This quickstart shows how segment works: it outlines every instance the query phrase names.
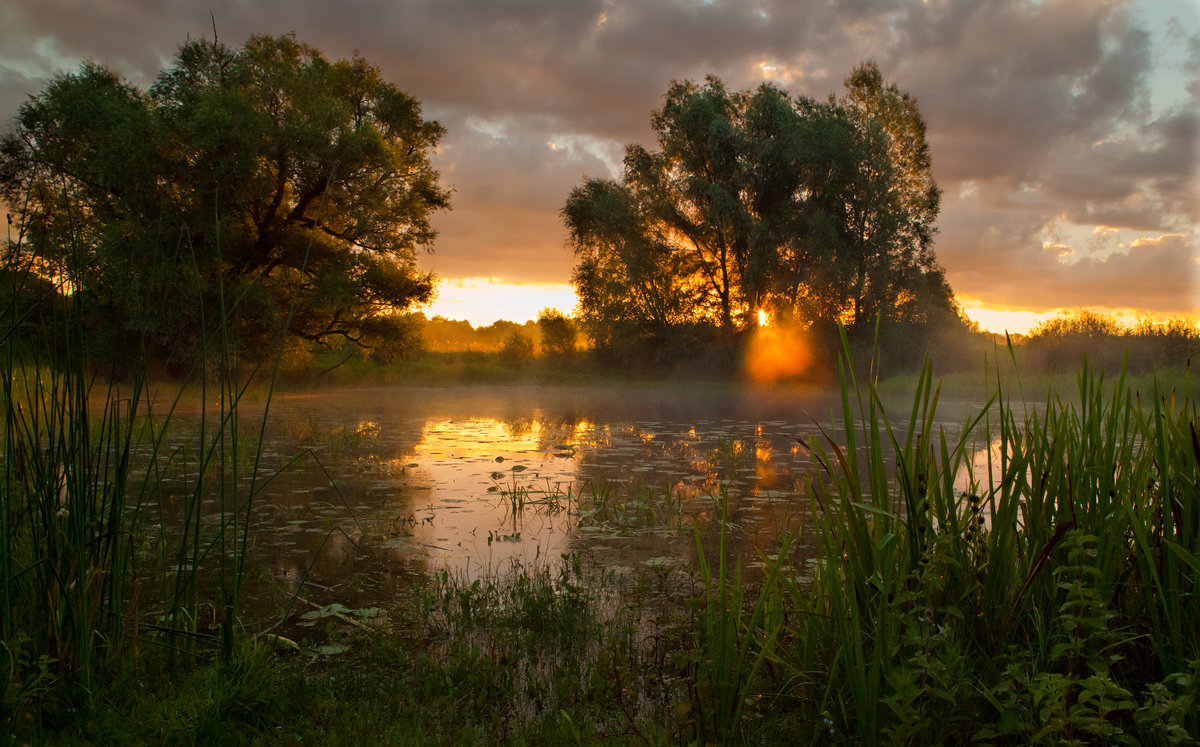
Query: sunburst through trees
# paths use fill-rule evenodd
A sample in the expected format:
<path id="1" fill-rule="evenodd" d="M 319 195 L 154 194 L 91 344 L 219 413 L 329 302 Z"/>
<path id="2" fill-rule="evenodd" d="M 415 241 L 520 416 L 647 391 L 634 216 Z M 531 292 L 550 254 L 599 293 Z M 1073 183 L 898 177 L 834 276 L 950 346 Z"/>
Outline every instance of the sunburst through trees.
<path id="1" fill-rule="evenodd" d="M 581 321 L 598 345 L 617 352 L 700 339 L 727 339 L 757 327 L 760 309 L 786 325 L 803 329 L 844 323 L 854 336 L 870 335 L 877 321 L 891 332 L 911 335 L 963 325 L 962 318 L 931 247 L 941 194 L 932 177 L 924 124 L 914 99 L 883 79 L 877 67 L 868 61 L 845 78 L 846 97 L 822 102 L 790 94 L 769 83 L 748 91 L 731 91 L 717 78 L 672 83 L 652 121 L 659 147 L 627 146 L 621 180 L 589 178 L 572 192 L 561 212 L 577 256 L 573 280 L 580 299 Z"/>

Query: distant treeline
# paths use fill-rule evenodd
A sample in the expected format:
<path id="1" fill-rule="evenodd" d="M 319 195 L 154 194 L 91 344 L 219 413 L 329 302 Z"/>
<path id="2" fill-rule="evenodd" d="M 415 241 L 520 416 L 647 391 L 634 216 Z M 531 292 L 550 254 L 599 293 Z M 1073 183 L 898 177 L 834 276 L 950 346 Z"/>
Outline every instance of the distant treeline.
<path id="1" fill-rule="evenodd" d="M 1186 364 L 1200 353 L 1200 326 L 1195 319 L 1181 317 L 1162 321 L 1144 318 L 1130 324 L 1122 323 L 1112 316 L 1088 310 L 1081 310 L 1053 317 L 1034 328 L 1020 343 L 1021 361 L 1029 368 L 1051 372 L 1062 372 L 1075 369 L 1085 356 L 1093 366 L 1113 372 L 1126 365 L 1131 372 L 1140 373 L 1159 367 Z"/>
<path id="2" fill-rule="evenodd" d="M 1147 318 L 1124 324 L 1114 316 L 1087 310 L 1078 310 L 1051 317 L 1024 335 L 998 335 L 973 327 L 952 327 L 922 346 L 882 330 L 871 342 L 851 342 L 855 357 L 866 367 L 872 360 L 883 377 L 914 371 L 928 356 L 940 374 L 977 370 L 987 361 L 1015 361 L 1022 372 L 1055 374 L 1075 370 L 1086 359 L 1095 368 L 1116 374 L 1124 365 L 1130 373 L 1145 373 L 1160 367 L 1181 367 L 1200 355 L 1200 327 L 1194 319 L 1180 317 L 1160 322 Z M 471 354 L 494 360 L 500 366 L 517 367 L 530 361 L 600 373 L 626 373 L 650 376 L 695 375 L 716 378 L 735 378 L 745 372 L 747 360 L 764 330 L 748 333 L 733 342 L 717 340 L 689 349 L 677 347 L 632 366 L 627 359 L 612 360 L 605 348 L 596 346 L 575 318 L 553 309 L 544 309 L 538 319 L 522 323 L 500 320 L 485 326 L 474 327 L 470 322 L 414 313 L 405 317 L 410 343 L 405 357 Z M 842 340 L 837 329 L 811 324 L 807 329 L 778 336 L 778 357 L 801 356 L 809 363 L 798 374 L 783 377 L 798 381 L 826 380 L 835 373 L 827 362 L 836 361 Z M 294 358 L 296 368 L 320 367 L 326 356 Z"/>
<path id="3" fill-rule="evenodd" d="M 976 371 L 985 361 L 1015 362 L 1021 372 L 1033 374 L 1059 374 L 1077 371 L 1085 359 L 1092 368 L 1115 374 L 1124 369 L 1133 374 L 1147 373 L 1163 367 L 1183 367 L 1200 356 L 1200 325 L 1195 318 L 1178 317 L 1159 322 L 1146 316 L 1131 323 L 1123 322 L 1113 315 L 1086 309 L 1058 313 L 1034 327 L 1026 334 L 993 334 L 973 325 L 969 331 L 953 330 L 932 339 L 922 348 L 905 348 L 905 340 L 881 335 L 874 346 L 874 355 L 882 365 L 884 375 L 908 371 L 927 353 L 938 372 Z M 870 346 L 860 344 L 855 351 L 863 361 L 873 353 Z"/>
<path id="4" fill-rule="evenodd" d="M 473 352 L 488 353 L 500 353 L 521 358 L 539 356 L 570 356 L 576 353 L 584 344 L 574 320 L 557 310 L 547 309 L 541 312 L 538 319 L 521 323 L 499 320 L 487 326 L 474 327 L 466 320 L 451 320 L 441 316 L 427 318 L 420 314 L 413 314 L 415 331 L 419 337 L 419 348 L 427 352 L 444 353 Z"/>

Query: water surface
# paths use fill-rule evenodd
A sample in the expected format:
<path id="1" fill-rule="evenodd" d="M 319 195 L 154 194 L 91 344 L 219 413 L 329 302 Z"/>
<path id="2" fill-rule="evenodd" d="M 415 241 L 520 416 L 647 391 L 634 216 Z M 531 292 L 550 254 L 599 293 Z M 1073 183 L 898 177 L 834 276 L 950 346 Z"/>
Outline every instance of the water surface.
<path id="1" fill-rule="evenodd" d="M 598 563 L 619 570 L 691 564 L 695 554 L 694 525 L 708 538 L 723 505 L 735 527 L 736 547 L 752 563 L 755 547 L 770 547 L 781 534 L 804 524 L 809 508 L 805 487 L 814 470 L 804 443 L 818 433 L 841 442 L 840 400 L 826 392 L 711 386 L 651 386 L 555 387 L 372 388 L 277 396 L 271 402 L 263 444 L 263 465 L 252 481 L 244 468 L 236 494 L 253 496 L 250 566 L 261 578 L 310 600 L 344 599 L 358 605 L 385 604 L 419 573 L 444 570 L 472 578 L 581 551 Z M 944 427 L 959 428 L 969 407 L 942 407 Z M 257 436 L 260 412 L 245 407 L 242 432 Z M 181 414 L 172 433 L 185 434 L 197 426 L 198 415 Z M 209 525 L 215 524 L 219 508 L 209 503 Z"/>

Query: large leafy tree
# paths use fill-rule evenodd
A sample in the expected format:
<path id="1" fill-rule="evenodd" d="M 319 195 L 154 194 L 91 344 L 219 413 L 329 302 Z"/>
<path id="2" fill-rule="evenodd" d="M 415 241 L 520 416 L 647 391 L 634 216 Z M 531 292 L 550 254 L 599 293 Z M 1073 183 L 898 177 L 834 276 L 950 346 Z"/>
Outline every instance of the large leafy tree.
<path id="1" fill-rule="evenodd" d="M 277 338 L 283 329 L 310 341 L 349 340 L 366 347 L 384 344 L 401 326 L 402 312 L 431 298 L 434 278 L 416 269 L 416 252 L 434 241 L 429 214 L 448 207 L 448 197 L 428 159 L 444 132 L 440 124 L 423 119 L 419 102 L 382 79 L 379 69 L 359 57 L 333 62 L 292 36 L 251 38 L 238 50 L 210 41 L 188 41 L 148 91 L 140 91 L 111 70 L 92 63 L 54 80 L 20 109 L 14 129 L 0 141 L 0 196 L 15 210 L 22 227 L 21 246 L 42 275 L 62 281 L 70 291 L 85 294 L 90 322 L 112 347 L 147 339 L 159 353 L 183 362 L 195 357 L 216 328 L 237 334 L 244 346 L 257 347 Z"/>
<path id="2" fill-rule="evenodd" d="M 932 241 L 940 205 L 940 191 L 933 179 L 925 126 L 914 99 L 892 84 L 885 84 L 876 65 L 868 63 L 856 67 L 845 81 L 847 92 L 842 114 L 853 130 L 860 155 L 860 166 L 840 184 L 846 212 L 845 243 L 853 263 L 852 319 L 858 324 L 876 317 L 905 317 L 902 312 L 924 301 L 944 283 L 932 251 Z"/>
<path id="3" fill-rule="evenodd" d="M 690 258 L 674 249 L 663 233 L 663 227 L 644 213 L 648 207 L 639 204 L 628 188 L 607 180 L 589 179 L 584 185 L 572 191 L 562 211 L 576 241 L 578 261 L 572 277 L 578 293 L 581 322 L 599 347 L 610 348 L 629 340 L 638 340 L 650 345 L 662 343 L 672 331 L 688 321 L 689 311 L 696 307 L 699 294 L 692 286 L 696 273 L 692 272 Z"/>
<path id="4" fill-rule="evenodd" d="M 579 294 L 581 319 L 600 345 L 629 329 L 637 339 L 658 339 L 701 324 L 732 335 L 755 324 L 759 310 L 769 310 L 807 324 L 842 322 L 853 330 L 866 330 L 877 318 L 906 323 L 924 323 L 930 315 L 955 314 L 954 300 L 932 253 L 932 238 L 941 195 L 931 176 L 925 127 L 913 98 L 884 82 L 875 64 L 865 62 L 846 78 L 847 96 L 824 102 L 793 96 L 769 83 L 747 91 L 729 91 L 719 79 L 672 83 L 652 121 L 658 148 L 628 145 L 621 180 L 591 178 L 571 193 L 562 212 L 578 259 L 573 281 Z"/>

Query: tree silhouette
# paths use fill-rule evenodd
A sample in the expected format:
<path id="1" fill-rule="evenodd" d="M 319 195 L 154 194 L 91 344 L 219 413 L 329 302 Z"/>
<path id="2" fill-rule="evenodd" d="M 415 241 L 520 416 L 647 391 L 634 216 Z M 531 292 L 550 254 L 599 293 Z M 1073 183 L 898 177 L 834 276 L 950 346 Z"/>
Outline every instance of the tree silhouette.
<path id="1" fill-rule="evenodd" d="M 925 128 L 914 99 L 883 80 L 876 65 L 865 62 L 845 80 L 847 96 L 825 102 L 794 96 L 768 83 L 747 91 L 729 91 L 718 78 L 672 83 L 652 121 L 658 148 L 627 145 L 621 180 L 590 178 L 571 192 L 561 212 L 578 260 L 572 280 L 580 296 L 580 319 L 599 347 L 658 343 L 684 335 L 730 337 L 755 326 L 761 309 L 801 326 L 843 324 L 861 336 L 879 319 L 911 328 L 945 317 L 958 322 L 957 306 L 931 248 L 941 195 L 932 177 Z"/>
<path id="2" fill-rule="evenodd" d="M 15 210 L 23 231 L 21 250 L 34 259 L 40 274 L 65 281 L 69 290 L 85 294 L 91 323 L 113 354 L 142 339 L 168 359 L 187 361 L 203 350 L 205 332 L 220 326 L 252 350 L 273 341 L 287 323 L 291 333 L 315 342 L 340 339 L 372 347 L 396 332 L 398 314 L 431 298 L 434 279 L 415 270 L 416 251 L 433 243 L 430 212 L 448 207 L 448 197 L 427 157 L 444 132 L 440 124 L 422 119 L 420 103 L 381 78 L 379 70 L 361 57 L 333 62 L 293 37 L 259 37 L 237 50 L 209 41 L 188 41 L 147 92 L 140 91 L 112 71 L 92 63 L 57 78 L 21 108 L 14 128 L 0 143 L 0 196 Z"/>

